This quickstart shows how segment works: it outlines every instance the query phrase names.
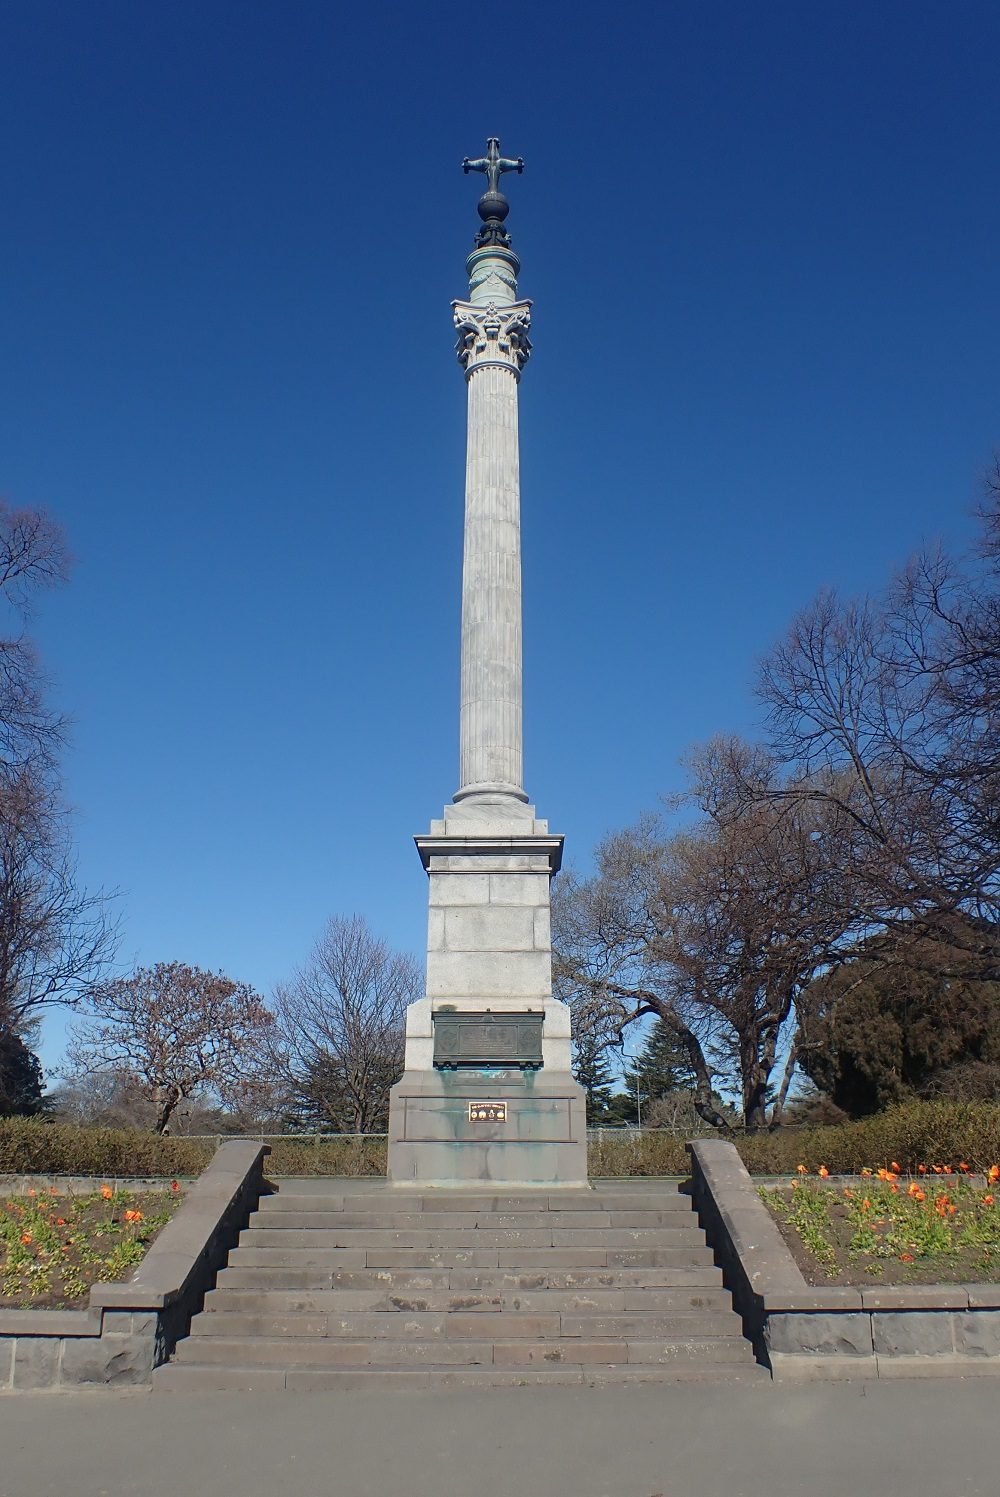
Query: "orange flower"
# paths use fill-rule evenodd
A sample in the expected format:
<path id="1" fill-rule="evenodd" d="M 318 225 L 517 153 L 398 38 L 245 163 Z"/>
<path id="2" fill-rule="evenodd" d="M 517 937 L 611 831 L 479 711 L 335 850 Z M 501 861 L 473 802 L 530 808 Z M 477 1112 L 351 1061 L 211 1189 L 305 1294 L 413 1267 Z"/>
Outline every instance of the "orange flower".
<path id="1" fill-rule="evenodd" d="M 793 1180 L 791 1183 L 791 1189 L 799 1189 L 799 1181 Z"/>
<path id="2" fill-rule="evenodd" d="M 907 1189 L 907 1194 L 912 1197 L 917 1196 L 921 1194 L 919 1187 L 915 1181 L 910 1183 Z"/>
<path id="3" fill-rule="evenodd" d="M 871 1200 L 866 1196 L 861 1203 L 861 1209 L 866 1212 L 872 1208 Z"/>
<path id="4" fill-rule="evenodd" d="M 33 1239 L 30 1233 L 25 1232 L 21 1235 L 20 1242 L 25 1245 L 32 1243 Z"/>
<path id="5" fill-rule="evenodd" d="M 982 1199 L 984 1205 L 991 1206 L 994 1204 L 994 1196 L 991 1194 L 986 1194 Z"/>
<path id="6" fill-rule="evenodd" d="M 950 1215 L 954 1216 L 956 1214 L 957 1208 L 953 1203 L 948 1206 L 948 1211 Z"/>
<path id="7" fill-rule="evenodd" d="M 843 1192 L 845 1196 L 849 1199 L 853 1199 L 854 1193 L 852 1189 L 845 1187 Z"/>
<path id="8" fill-rule="evenodd" d="M 905 1262 L 914 1262 L 914 1255 L 909 1253 L 901 1253 L 900 1256 L 900 1261 Z"/>
<path id="9" fill-rule="evenodd" d="M 942 1167 L 939 1165 L 932 1166 L 934 1173 L 940 1175 L 942 1172 Z"/>
<path id="10" fill-rule="evenodd" d="M 927 1168 L 923 1163 L 917 1166 L 918 1174 L 923 1175 L 927 1174 Z"/>
<path id="11" fill-rule="evenodd" d="M 987 1179 L 991 1182 L 995 1182 L 1000 1181 L 1000 1166 L 993 1164 L 987 1172 Z"/>
<path id="12" fill-rule="evenodd" d="M 803 1163 L 797 1164 L 797 1174 L 803 1175 L 808 1173 L 808 1167 Z"/>
<path id="13" fill-rule="evenodd" d="M 898 1175 L 901 1171 L 901 1165 L 896 1161 L 892 1161 L 891 1166 L 892 1171 Z"/>
<path id="14" fill-rule="evenodd" d="M 913 1194 L 913 1198 L 919 1203 L 921 1203 L 926 1199 L 925 1194 L 922 1190 L 917 1189 Z"/>
<path id="15" fill-rule="evenodd" d="M 29 1188 L 26 1193 L 28 1197 L 32 1198 L 36 1197 L 36 1192 L 34 1188 Z"/>
<path id="16" fill-rule="evenodd" d="M 820 1165 L 817 1172 L 820 1177 L 824 1179 L 829 1178 L 829 1172 L 825 1165 Z"/>
<path id="17" fill-rule="evenodd" d="M 129 1223 L 137 1223 L 143 1221 L 143 1213 L 139 1210 L 126 1210 L 124 1213 L 124 1220 Z"/>
<path id="18" fill-rule="evenodd" d="M 969 1171 L 969 1167 L 968 1163 L 964 1162 L 960 1162 L 958 1167 L 960 1171 L 967 1173 Z"/>
<path id="19" fill-rule="evenodd" d="M 112 1198 L 113 1194 L 111 1187 L 105 1184 L 101 1189 L 101 1195 L 103 1199 L 108 1200 Z"/>
<path id="20" fill-rule="evenodd" d="M 894 1183 L 890 1185 L 890 1189 L 893 1194 L 898 1194 L 898 1185 Z"/>
<path id="21" fill-rule="evenodd" d="M 56 1219 L 56 1225 L 65 1225 L 65 1219 L 61 1217 Z"/>
<path id="22" fill-rule="evenodd" d="M 179 1191 L 180 1187 L 178 1180 L 171 1180 L 171 1191 L 175 1192 Z"/>
<path id="23" fill-rule="evenodd" d="M 949 1176 L 953 1174 L 953 1170 L 951 1166 L 947 1165 L 943 1167 L 943 1173 Z"/>
<path id="24" fill-rule="evenodd" d="M 861 1176 L 864 1178 L 870 1178 L 872 1174 L 871 1170 L 867 1168 L 863 1168 L 861 1171 Z"/>

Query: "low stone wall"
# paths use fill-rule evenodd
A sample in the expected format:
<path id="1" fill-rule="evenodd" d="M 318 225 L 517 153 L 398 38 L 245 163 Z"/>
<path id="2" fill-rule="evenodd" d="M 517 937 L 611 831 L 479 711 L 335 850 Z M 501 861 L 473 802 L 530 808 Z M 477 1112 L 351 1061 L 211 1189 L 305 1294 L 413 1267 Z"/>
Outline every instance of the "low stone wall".
<path id="1" fill-rule="evenodd" d="M 262 1168 L 270 1147 L 250 1141 L 234 1140 L 222 1142 L 209 1166 L 189 1190 L 174 1217 L 161 1232 L 129 1282 L 93 1285 L 87 1310 L 0 1310 L 0 1390 L 149 1383 L 153 1368 L 169 1357 L 178 1339 L 188 1333 L 190 1323 L 265 1188 Z"/>
<path id="2" fill-rule="evenodd" d="M 690 1144 L 694 1204 L 757 1355 L 777 1378 L 868 1378 L 1000 1374 L 1000 1285 L 809 1286 L 732 1143 L 703 1140 Z"/>

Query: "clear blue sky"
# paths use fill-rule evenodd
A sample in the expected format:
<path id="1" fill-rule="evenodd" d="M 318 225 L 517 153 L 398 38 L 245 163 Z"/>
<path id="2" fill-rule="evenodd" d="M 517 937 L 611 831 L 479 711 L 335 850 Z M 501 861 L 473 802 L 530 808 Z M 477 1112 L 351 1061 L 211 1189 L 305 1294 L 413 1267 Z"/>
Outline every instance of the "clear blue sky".
<path id="1" fill-rule="evenodd" d="M 397 945 L 422 948 L 426 883 L 411 842 L 455 789 L 465 387 L 454 356 L 449 301 L 462 293 L 480 183 L 458 169 L 492 132 L 529 166 L 509 187 L 522 293 L 535 299 L 535 355 L 521 384 L 528 791 L 582 866 L 600 835 L 679 786 L 684 748 L 720 729 L 754 731 L 754 662 L 818 586 L 873 587 L 923 536 L 967 540 L 979 475 L 999 442 L 997 277 L 1000 8 L 990 3 L 824 3 L 381 5 L 35 0 L 0 13 L 0 118 L 4 143 L 0 489 L 11 503 L 47 505 L 66 527 L 77 562 L 71 585 L 45 602 L 36 626 L 57 699 L 76 719 L 66 770 L 85 881 L 121 888 L 125 959 L 184 959 L 269 987 L 303 957 L 328 914 L 358 910 Z"/>

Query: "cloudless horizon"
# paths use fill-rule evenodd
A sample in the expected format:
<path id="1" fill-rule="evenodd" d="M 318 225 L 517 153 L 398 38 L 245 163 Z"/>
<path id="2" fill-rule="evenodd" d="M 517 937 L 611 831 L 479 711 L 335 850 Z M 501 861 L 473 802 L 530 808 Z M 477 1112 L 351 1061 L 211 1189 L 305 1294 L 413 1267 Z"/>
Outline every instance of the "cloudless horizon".
<path id="1" fill-rule="evenodd" d="M 270 989 L 304 958 L 329 915 L 358 911 L 393 944 L 422 954 L 427 884 L 412 843 L 456 789 L 465 406 L 449 303 L 464 294 L 481 180 L 459 169 L 494 133 L 527 170 L 505 181 L 522 294 L 534 300 L 533 355 L 521 384 L 527 792 L 584 869 L 598 840 L 682 786 L 684 750 L 719 731 L 759 732 L 752 684 L 757 661 L 820 587 L 873 590 L 925 539 L 967 546 L 982 474 L 999 444 L 996 144 L 1000 11 L 992 4 L 817 3 L 510 4 L 489 17 L 456 5 L 355 7 L 206 0 L 200 6 L 35 0 L 0 17 L 0 111 L 6 144 L 0 493 L 12 506 L 44 505 L 63 526 L 76 560 L 70 584 L 40 600 L 32 628 L 52 680 L 51 697 L 75 722 L 64 764 L 83 882 L 121 890 L 122 963 L 185 960 Z M 63 1016 L 47 1020 L 42 1058 L 50 1070 L 61 1055 Z"/>

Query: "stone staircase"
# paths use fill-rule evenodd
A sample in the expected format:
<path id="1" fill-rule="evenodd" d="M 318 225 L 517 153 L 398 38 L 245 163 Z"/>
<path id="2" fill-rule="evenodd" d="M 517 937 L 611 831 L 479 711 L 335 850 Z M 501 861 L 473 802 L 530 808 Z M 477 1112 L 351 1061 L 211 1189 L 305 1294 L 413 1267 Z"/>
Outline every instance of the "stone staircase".
<path id="1" fill-rule="evenodd" d="M 319 1390 L 386 1383 L 398 1385 L 577 1383 L 763 1378 L 687 1195 L 673 1181 L 602 1181 L 587 1191 L 507 1195 L 392 1187 L 381 1181 L 298 1179 L 279 1182 L 279 1193 L 263 1198 L 173 1359 L 154 1373 L 154 1389 Z"/>

